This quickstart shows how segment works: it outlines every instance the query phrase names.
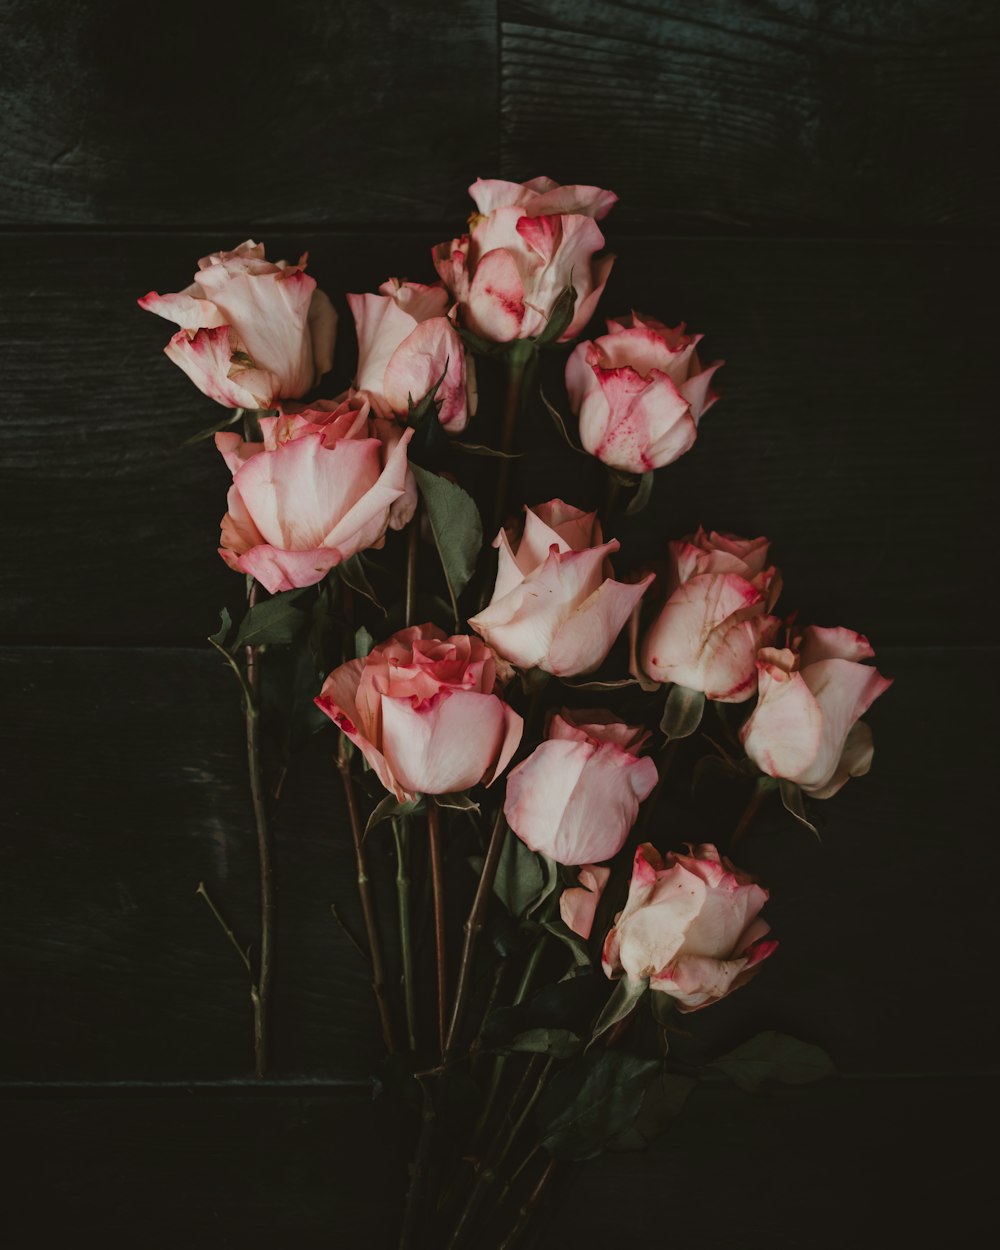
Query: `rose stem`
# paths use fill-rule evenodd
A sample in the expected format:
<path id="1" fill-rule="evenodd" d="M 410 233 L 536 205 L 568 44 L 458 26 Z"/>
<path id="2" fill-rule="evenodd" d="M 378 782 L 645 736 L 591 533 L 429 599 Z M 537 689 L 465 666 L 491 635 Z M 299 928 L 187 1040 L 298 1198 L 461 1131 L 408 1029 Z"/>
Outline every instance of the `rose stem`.
<path id="1" fill-rule="evenodd" d="M 736 847 L 752 822 L 764 799 L 772 787 L 772 779 L 768 777 L 759 777 L 753 791 L 745 807 L 737 825 L 730 839 L 729 845 L 731 849 Z"/>
<path id="2" fill-rule="evenodd" d="M 542 1054 L 535 1054 L 531 1058 L 510 1103 L 511 1108 L 516 1106 L 525 1092 L 530 1090 L 528 1098 L 516 1120 L 512 1123 L 506 1133 L 499 1131 L 492 1148 L 487 1155 L 487 1162 L 479 1172 L 473 1188 L 460 1216 L 447 1250 L 453 1250 L 460 1242 L 462 1234 L 491 1186 L 497 1181 L 499 1172 L 530 1113 L 542 1092 L 555 1059 L 550 1056 L 544 1063 L 541 1072 L 537 1071 L 543 1059 Z"/>
<path id="3" fill-rule="evenodd" d="M 409 1186 L 407 1192 L 400 1241 L 400 1250 L 416 1250 L 426 1244 L 419 1226 L 423 1193 L 434 1132 L 435 1110 L 430 1094 L 421 1081 L 422 1107 L 420 1133 L 414 1155 Z"/>
<path id="4" fill-rule="evenodd" d="M 471 910 L 464 926 L 465 935 L 461 957 L 455 1000 L 452 1015 L 445 1042 L 445 1059 L 453 1053 L 458 1043 L 463 1019 L 471 986 L 472 965 L 476 946 L 485 922 L 485 917 L 490 895 L 497 870 L 506 832 L 506 824 L 502 805 L 497 814 L 491 834 L 483 867 Z"/>
<path id="5" fill-rule="evenodd" d="M 446 1008 L 448 994 L 446 952 L 445 907 L 443 872 L 443 861 L 440 826 L 440 810 L 432 797 L 427 798 L 427 821 L 433 897 L 437 978 L 437 1011 L 439 1036 L 443 1063 L 447 1036 L 447 1025 Z"/>
<path id="6" fill-rule="evenodd" d="M 517 422 L 523 405 L 524 385 L 528 370 L 537 350 L 533 342 L 526 340 L 515 340 L 508 348 L 505 359 L 506 367 L 506 390 L 499 449 L 503 456 L 499 462 L 492 532 L 498 531 L 505 517 L 511 465 L 510 456 Z"/>
<path id="7" fill-rule="evenodd" d="M 408 1044 L 411 1051 L 416 1051 L 416 1026 L 415 987 L 413 961 L 408 842 L 410 832 L 409 823 L 406 817 L 394 817 L 392 821 L 397 863 L 396 884 L 399 919 L 404 993 Z"/>
<path id="8" fill-rule="evenodd" d="M 470 1150 L 474 1151 L 487 1125 L 509 1057 L 507 1053 L 496 1055 L 484 1107 L 474 1128 Z M 545 947 L 548 934 L 545 930 L 541 930 L 526 963 L 511 1005 L 517 1007 L 526 998 Z"/>
<path id="9" fill-rule="evenodd" d="M 360 812 L 350 766 L 350 758 L 345 749 L 347 740 L 342 734 L 336 765 L 340 773 L 345 794 L 356 861 L 357 882 L 370 956 L 373 990 L 376 1000 L 384 1044 L 388 1053 L 393 1054 L 396 1050 L 390 1013 L 387 998 L 384 966 L 378 932 L 373 890 L 364 849 Z"/>
<path id="10" fill-rule="evenodd" d="M 508 1235 L 498 1250 L 512 1250 L 522 1238 L 530 1223 L 534 1212 L 538 1206 L 551 1179 L 557 1164 L 557 1159 L 553 1158 L 548 1161 L 546 1166 L 531 1192 L 520 1208 L 518 1219 Z"/>
<path id="11" fill-rule="evenodd" d="M 408 628 L 414 624 L 421 513 L 419 503 L 409 524 L 407 538 L 406 579 L 405 588 L 405 623 Z"/>
<path id="12" fill-rule="evenodd" d="M 270 995 L 272 975 L 273 924 L 274 906 L 271 848 L 260 745 L 260 649 L 249 644 L 245 649 L 246 681 L 248 696 L 245 700 L 246 739 L 251 795 L 256 826 L 260 893 L 260 952 L 256 982 L 251 984 L 254 1025 L 255 1076 L 259 1079 L 265 1075 L 267 1065 Z M 255 581 L 250 583 L 248 604 L 251 611 L 258 599 L 258 586 Z"/>

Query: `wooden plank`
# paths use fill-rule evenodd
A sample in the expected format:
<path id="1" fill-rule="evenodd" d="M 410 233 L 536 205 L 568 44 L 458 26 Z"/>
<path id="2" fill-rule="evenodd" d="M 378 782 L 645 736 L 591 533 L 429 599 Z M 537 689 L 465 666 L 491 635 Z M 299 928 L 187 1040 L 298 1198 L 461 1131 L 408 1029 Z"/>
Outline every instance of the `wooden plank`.
<path id="1" fill-rule="evenodd" d="M 664 1245 L 664 1226 L 675 1244 L 718 1250 L 837 1250 L 846 1244 L 867 1247 L 907 1244 L 977 1244 L 993 1225 L 988 1152 L 975 1149 L 972 1128 L 997 1110 L 996 1081 L 865 1081 L 776 1089 L 755 1097 L 722 1085 L 697 1088 L 664 1140 L 648 1153 L 611 1155 L 561 1171 L 525 1250 L 556 1245 L 596 1250 L 612 1245 L 652 1250 Z M 395 1245 L 394 1229 L 403 1183 L 400 1134 L 390 1108 L 349 1095 L 318 1097 L 307 1093 L 207 1096 L 192 1092 L 156 1096 L 5 1098 L 4 1121 L 16 1148 L 6 1166 L 8 1193 L 0 1220 L 11 1244 L 47 1245 L 83 1226 L 98 1230 L 107 1244 L 168 1247 L 319 1250 L 332 1244 L 378 1248 Z"/>
<path id="2" fill-rule="evenodd" d="M 0 147 L 3 174 L 1 222 L 165 225 L 296 222 L 430 221 L 465 215 L 464 190 L 471 178 L 496 166 L 496 18 L 493 0 L 458 0 L 433 10 L 378 0 L 362 5 L 317 5 L 309 0 L 291 0 L 278 8 L 253 0 L 236 13 L 213 6 L 136 5 L 86 0 L 68 7 L 50 0 L 13 0 L 0 15 L 0 103 L 5 121 Z"/>
<path id="3" fill-rule="evenodd" d="M 543 172 L 564 182 L 581 181 L 612 187 L 622 196 L 621 220 L 677 230 L 864 229 L 993 227 L 1000 190 L 996 169 L 981 159 L 982 120 L 1000 112 L 1000 13 L 976 0 L 934 0 L 916 5 L 871 5 L 859 0 L 824 7 L 788 0 L 757 6 L 712 0 L 694 7 L 672 0 L 651 5 L 617 0 L 501 0 L 502 167 L 506 176 L 521 179 Z"/>
<path id="4" fill-rule="evenodd" d="M 256 868 L 236 686 L 221 660 L 192 650 L 80 649 L 2 651 L 0 674 L 6 700 L 0 747 L 3 796 L 0 989 L 10 1020 L 0 1035 L 0 1072 L 10 1081 L 196 1080 L 246 1075 L 250 1059 L 249 1010 L 241 966 L 194 890 L 203 879 L 246 942 L 255 934 Z M 740 847 L 739 861 L 772 888 L 769 917 L 782 946 L 753 985 L 690 1020 L 689 1035 L 673 1043 L 692 1062 L 714 1057 L 761 1029 L 775 1028 L 826 1046 L 844 1071 L 973 1071 L 993 1063 L 993 1040 L 981 1026 L 981 972 L 967 952 L 990 949 L 995 838 L 990 813 L 966 808 L 956 817 L 956 797 L 976 793 L 990 768 L 988 705 L 968 698 L 996 663 L 995 649 L 884 649 L 879 666 L 897 682 L 868 715 L 877 740 L 874 771 L 816 810 L 824 840 L 820 844 L 771 801 Z M 359 932 L 351 851 L 331 759 L 336 732 L 315 736 L 287 782 L 274 819 L 279 895 L 275 1073 L 362 1080 L 378 1072 L 381 1054 L 364 965 L 328 913 L 332 901 Z M 736 823 L 746 792 L 715 785 L 693 807 L 684 786 L 671 782 L 648 833 L 663 848 L 692 840 L 723 841 Z M 385 831 L 369 839 L 378 897 L 389 913 L 394 908 L 390 839 Z M 472 888 L 463 847 L 449 837 L 451 868 Z M 955 877 L 954 854 L 971 868 Z"/>
<path id="5" fill-rule="evenodd" d="M 632 306 L 706 332 L 705 355 L 728 360 L 718 379 L 724 398 L 705 418 L 695 450 L 659 475 L 654 507 L 620 532 L 637 558 L 660 558 L 667 539 L 703 524 L 740 533 L 768 533 L 785 572 L 787 610 L 798 605 L 804 618 L 859 627 L 879 643 L 932 643 L 953 635 L 955 604 L 977 582 L 996 516 L 988 476 L 996 439 L 987 404 L 992 390 L 991 294 L 998 249 L 979 244 L 808 240 L 616 239 L 620 255 L 602 308 L 616 314 Z M 0 307 L 6 402 L 0 426 L 0 485 L 7 520 L 0 530 L 0 629 L 10 642 L 197 643 L 215 626 L 220 604 L 240 598 L 241 582 L 215 555 L 228 475 L 209 443 L 181 450 L 182 439 L 223 415 L 160 354 L 170 326 L 136 308 L 135 297 L 154 285 L 173 290 L 189 278 L 194 257 L 241 236 L 224 236 L 18 235 L 8 241 L 9 276 Z M 267 238 L 275 256 L 311 250 L 313 271 L 329 292 L 371 289 L 388 273 L 428 279 L 430 236 L 325 234 Z M 604 497 L 603 475 L 597 463 L 566 456 L 546 414 L 533 411 L 515 476 L 520 498 L 538 500 L 560 494 L 580 505 L 597 505 Z M 353 369 L 353 332 L 341 299 L 343 316 L 337 365 L 322 387 L 330 395 L 346 384 Z M 483 417 L 470 436 L 489 442 L 498 378 L 486 364 L 481 370 Z M 992 641 L 988 615 L 974 612 L 961 623 L 965 643 Z M 559 395 L 561 363 L 557 354 L 548 363 L 547 392 Z"/>
<path id="6" fill-rule="evenodd" d="M 27 1079 L 164 1079 L 181 1075 L 204 1079 L 246 1074 L 252 1061 L 248 985 L 237 957 L 194 889 L 203 880 L 245 945 L 257 941 L 256 843 L 248 793 L 238 689 L 226 666 L 210 653 L 79 650 L 6 652 L 2 666 L 8 699 L 3 854 L 4 974 L 10 1001 L 20 1004 L 3 1039 L 5 1076 Z M 364 965 L 330 915 L 331 902 L 360 933 L 351 853 L 342 798 L 331 758 L 331 738 L 315 741 L 299 772 L 289 775 L 274 831 L 281 910 L 276 952 L 275 1069 L 363 1078 L 373 1069 L 380 1046 Z"/>

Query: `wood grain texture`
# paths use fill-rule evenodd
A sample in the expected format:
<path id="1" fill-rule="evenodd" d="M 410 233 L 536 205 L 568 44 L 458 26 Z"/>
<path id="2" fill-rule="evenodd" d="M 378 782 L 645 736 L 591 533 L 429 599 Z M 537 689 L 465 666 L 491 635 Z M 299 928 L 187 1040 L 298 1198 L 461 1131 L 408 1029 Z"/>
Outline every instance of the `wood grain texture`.
<path id="1" fill-rule="evenodd" d="M 123 0 L 11 0 L 0 13 L 0 100 L 5 122 L 0 147 L 4 175 L 0 204 L 1 222 L 163 225 L 225 224 L 251 217 L 258 223 L 433 220 L 464 212 L 464 187 L 480 172 L 495 167 L 496 25 L 494 0 L 453 0 L 430 15 L 422 7 L 377 0 L 359 6 L 290 0 L 279 8 L 253 0 L 234 9 L 217 6 L 186 7 L 156 1 L 138 6 Z"/>
<path id="2" fill-rule="evenodd" d="M 869 1250 L 892 1245 L 987 1244 L 993 1223 L 988 1152 L 974 1150 L 972 1128 L 999 1110 L 996 1081 L 835 1081 L 812 1087 L 778 1088 L 753 1097 L 722 1084 L 697 1088 L 668 1134 L 649 1152 L 607 1156 L 560 1172 L 527 1250 L 556 1246 L 601 1250 L 613 1244 L 633 1250 L 661 1250 L 666 1222 L 671 1244 L 720 1250 L 839 1250 L 846 1244 Z M 5 1098 L 4 1123 L 18 1147 L 7 1164 L 8 1193 L 0 1217 L 9 1244 L 56 1245 L 81 1227 L 98 1230 L 106 1245 L 141 1245 L 151 1250 L 271 1250 L 276 1246 L 323 1250 L 331 1245 L 386 1250 L 393 1246 L 401 1167 L 399 1130 L 381 1103 L 343 1094 L 204 1095 L 192 1090 L 181 1096 L 73 1097 Z"/>
<path id="3" fill-rule="evenodd" d="M 996 545 L 989 467 L 996 452 L 996 426 L 986 418 L 992 386 L 991 301 L 999 250 L 982 244 L 797 240 L 704 240 L 624 238 L 602 309 L 616 314 L 631 306 L 706 333 L 704 355 L 727 359 L 718 381 L 724 398 L 704 419 L 695 449 L 659 475 L 653 508 L 618 533 L 637 559 L 660 558 L 667 540 L 698 525 L 774 536 L 787 587 L 783 602 L 809 619 L 861 628 L 879 643 L 937 643 L 953 637 L 954 603 L 979 577 L 982 550 Z M 215 553 L 229 475 L 209 442 L 181 449 L 183 439 L 225 415 L 160 354 L 171 326 L 135 307 L 135 297 L 150 288 L 176 289 L 189 278 L 195 257 L 242 234 L 178 235 L 156 240 L 120 235 L 65 235 L 58 239 L 18 235 L 8 240 L 8 283 L 0 298 L 6 404 L 0 424 L 0 486 L 6 518 L 0 537 L 5 594 L 0 602 L 0 630 L 10 642 L 199 643 L 216 625 L 221 604 L 240 598 L 242 585 Z M 353 371 L 353 330 L 340 292 L 371 289 L 389 273 L 427 280 L 432 235 L 273 235 L 267 234 L 274 256 L 311 251 L 311 270 L 343 308 L 337 361 L 322 390 L 334 395 Z M 603 472 L 595 462 L 567 456 L 540 406 L 525 424 L 514 481 L 519 497 L 537 501 L 560 493 L 581 506 L 603 500 Z M 487 365 L 480 370 L 484 415 L 469 437 L 489 442 L 489 406 L 498 382 Z M 984 613 L 963 620 L 963 642 L 989 642 L 993 627 Z M 561 356 L 549 359 L 545 386 L 554 398 L 561 387 Z"/>
<path id="4" fill-rule="evenodd" d="M 0 889 L 2 995 L 10 1016 L 0 1038 L 3 1081 L 194 1080 L 247 1075 L 250 1062 L 250 1015 L 242 969 L 194 888 L 203 879 L 246 942 L 255 934 L 256 873 L 237 690 L 221 659 L 192 650 L 12 649 L 0 655 L 5 697 L 0 790 L 5 796 Z M 826 1046 L 843 1070 L 855 1072 L 973 1071 L 993 1064 L 993 1038 L 982 1027 L 981 973 L 967 952 L 989 949 L 995 839 L 991 814 L 974 808 L 956 814 L 955 795 L 974 793 L 988 769 L 988 710 L 968 708 L 967 691 L 996 663 L 995 651 L 904 648 L 880 652 L 880 669 L 897 682 L 867 716 L 877 740 L 874 770 L 813 811 L 821 823 L 822 844 L 796 825 L 773 798 L 741 844 L 740 863 L 770 887 L 769 920 L 782 945 L 752 986 L 689 1019 L 688 1036 L 675 1039 L 678 1055 L 702 1063 L 763 1029 L 774 1028 Z M 329 915 L 331 901 L 360 932 L 345 818 L 331 763 L 333 728 L 311 740 L 274 813 L 278 888 L 277 997 L 274 1036 L 276 1072 L 362 1081 L 377 1073 L 382 1058 L 365 966 Z M 648 833 L 663 849 L 690 841 L 723 840 L 734 827 L 747 793 L 716 786 L 693 807 L 685 793 L 670 785 Z M 378 898 L 391 913 L 394 903 L 388 831 L 368 839 Z M 449 890 L 474 887 L 460 845 L 448 858 Z M 958 883 L 941 861 L 959 848 L 968 870 Z M 429 931 L 421 946 L 431 978 Z"/>
<path id="5" fill-rule="evenodd" d="M 980 0 L 901 0 L 876 6 L 859 0 L 831 5 L 785 0 L 738 4 L 716 0 L 693 7 L 673 0 L 501 0 L 502 167 L 505 175 L 519 180 L 543 172 L 563 182 L 582 181 L 612 187 L 622 196 L 622 219 L 673 229 L 802 229 L 989 228 L 995 223 L 1000 187 L 995 164 L 981 160 L 982 126 L 1000 110 L 1000 11 Z"/>

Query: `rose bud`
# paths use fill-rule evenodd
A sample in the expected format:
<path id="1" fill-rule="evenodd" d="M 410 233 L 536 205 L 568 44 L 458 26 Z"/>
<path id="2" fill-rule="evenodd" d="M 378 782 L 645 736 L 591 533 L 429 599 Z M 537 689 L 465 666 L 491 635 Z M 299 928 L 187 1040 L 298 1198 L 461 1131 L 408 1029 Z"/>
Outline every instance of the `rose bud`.
<path id="1" fill-rule="evenodd" d="M 405 501 L 407 482 L 407 446 L 413 431 L 383 440 L 375 435 L 365 402 L 359 410 L 350 401 L 332 412 L 315 409 L 296 414 L 259 419 L 264 442 L 244 442 L 236 432 L 216 433 L 215 443 L 233 474 L 226 516 L 222 520 L 220 554 L 230 567 L 253 576 L 271 593 L 315 584 L 342 561 L 363 550 L 382 545 L 395 503 Z"/>
<path id="2" fill-rule="evenodd" d="M 640 655 L 642 669 L 657 682 L 672 682 L 721 702 L 741 702 L 751 697 L 756 687 L 756 656 L 758 649 L 774 640 L 780 621 L 769 613 L 780 590 L 780 578 L 775 567 L 765 567 L 769 544 L 766 538 L 744 539 L 699 529 L 694 536 L 669 544 L 671 559 L 670 594 L 643 640 Z"/>
<path id="3" fill-rule="evenodd" d="M 453 323 L 447 315 L 451 300 L 443 284 L 426 285 L 390 279 L 379 288 L 380 294 L 349 294 L 347 298 L 356 324 L 359 354 L 356 388 L 367 394 L 379 415 L 406 417 L 411 403 L 415 406 L 440 382 L 435 396 L 441 425 L 452 434 L 464 429 L 475 403 L 470 408 L 464 347 Z"/>
<path id="4" fill-rule="evenodd" d="M 763 648 L 758 655 L 758 703 L 739 733 L 748 756 L 766 775 L 791 780 L 814 798 L 829 798 L 850 779 L 868 773 L 874 755 L 870 728 L 858 719 L 893 682 L 862 661 L 875 657 L 867 638 L 847 629 L 810 626 L 786 649 Z"/>
<path id="5" fill-rule="evenodd" d="M 711 377 L 722 361 L 703 369 L 695 349 L 702 335 L 687 335 L 683 323 L 672 330 L 656 320 L 633 313 L 631 317 L 608 321 L 608 334 L 592 342 L 579 343 L 566 365 L 566 384 L 572 410 L 578 417 L 581 442 L 586 450 L 609 466 L 639 475 L 669 464 L 693 447 L 700 418 L 718 397 L 710 390 Z"/>
<path id="6" fill-rule="evenodd" d="M 620 548 L 617 539 L 603 544 L 597 513 L 585 513 L 557 499 L 525 510 L 525 527 L 515 552 L 505 530 L 501 530 L 493 544 L 499 551 L 498 571 L 491 604 L 468 622 L 501 656 L 522 669 L 537 667 L 560 677 L 593 671 L 604 660 L 635 605 L 653 580 L 651 575 L 633 585 L 611 580 L 608 556 Z"/>
<path id="7" fill-rule="evenodd" d="M 208 397 L 230 408 L 271 409 L 281 398 L 298 398 L 314 387 L 332 365 L 337 316 L 329 299 L 305 272 L 306 254 L 296 263 L 266 261 L 263 245 L 247 240 L 232 251 L 216 252 L 199 260 L 193 283 L 180 293 L 161 295 L 153 291 L 138 301 L 140 306 L 182 326 L 163 350 Z"/>
<path id="8" fill-rule="evenodd" d="M 497 668 L 493 652 L 477 638 L 465 634 L 448 637 L 432 623 L 405 629 L 375 647 L 367 657 L 344 664 L 329 675 L 316 702 L 359 749 L 386 789 L 404 801 L 421 794 L 456 793 L 484 781 L 488 786 L 504 771 L 520 741 L 524 721 L 496 694 Z"/>
<path id="9" fill-rule="evenodd" d="M 560 896 L 559 905 L 561 920 L 571 930 L 586 941 L 590 936 L 599 902 L 610 876 L 610 868 L 591 864 L 581 866 L 578 877 L 580 886 L 565 889 Z"/>
<path id="10" fill-rule="evenodd" d="M 614 193 L 590 186 L 561 186 L 542 176 L 523 184 L 494 180 L 478 180 L 468 189 L 479 211 L 471 217 L 469 234 L 437 246 L 432 252 L 436 269 L 464 310 L 465 325 L 479 336 L 499 342 L 535 337 L 545 329 L 557 300 L 571 284 L 577 293 L 573 314 L 559 341 L 572 340 L 592 317 L 615 258 L 593 259 L 606 242 L 597 224 L 618 200 Z"/>
<path id="11" fill-rule="evenodd" d="M 611 859 L 623 846 L 636 819 L 640 804 L 656 786 L 658 774 L 653 760 L 637 755 L 651 733 L 622 723 L 605 710 L 562 710 L 550 718 L 545 740 L 509 775 L 504 810 L 508 825 L 529 848 L 565 865 L 581 865 Z"/>
<path id="12" fill-rule="evenodd" d="M 648 842 L 637 848 L 627 902 L 604 943 L 603 966 L 607 976 L 649 981 L 650 988 L 674 998 L 683 1012 L 693 1011 L 717 1001 L 748 981 L 762 961 L 772 954 L 779 943 L 764 939 L 770 927 L 758 914 L 770 895 L 721 856 L 710 843 L 689 849 L 690 854 L 669 853 L 664 860 Z"/>

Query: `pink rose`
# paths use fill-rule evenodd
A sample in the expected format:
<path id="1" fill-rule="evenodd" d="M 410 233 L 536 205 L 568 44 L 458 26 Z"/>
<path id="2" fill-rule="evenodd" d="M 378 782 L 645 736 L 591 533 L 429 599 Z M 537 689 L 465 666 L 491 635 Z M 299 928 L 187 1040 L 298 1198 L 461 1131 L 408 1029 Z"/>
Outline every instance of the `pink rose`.
<path id="1" fill-rule="evenodd" d="M 451 300 L 443 284 L 426 285 L 390 279 L 379 288 L 381 294 L 349 294 L 347 298 L 356 324 L 359 354 L 356 388 L 368 395 L 380 416 L 407 416 L 411 399 L 416 406 L 440 380 L 435 399 L 440 403 L 439 419 L 443 427 L 454 434 L 465 428 L 470 414 L 467 392 L 466 359 L 462 341 L 447 314 Z"/>
<path id="2" fill-rule="evenodd" d="M 467 635 L 448 637 L 433 624 L 404 629 L 374 648 L 366 658 L 346 663 L 329 674 L 316 703 L 359 748 L 385 788 L 404 801 L 425 794 L 455 793 L 484 781 L 489 786 L 505 769 L 520 742 L 524 721 L 495 693 L 497 671 L 494 653 L 478 639 Z"/>
<path id="3" fill-rule="evenodd" d="M 640 804 L 656 786 L 658 775 L 653 760 L 637 755 L 651 733 L 622 723 L 605 710 L 562 710 L 550 718 L 545 741 L 509 774 L 504 811 L 509 826 L 530 849 L 566 865 L 579 865 L 611 859 L 622 847 L 636 819 Z"/>
<path id="4" fill-rule="evenodd" d="M 603 544 L 597 513 L 585 513 L 557 499 L 525 510 L 525 527 L 515 552 L 504 529 L 492 544 L 500 551 L 497 576 L 491 604 L 468 623 L 504 658 L 523 669 L 538 667 L 559 677 L 590 672 L 601 664 L 632 611 L 653 579 L 652 574 L 634 585 L 611 580 L 608 556 L 620 548 L 616 539 Z"/>
<path id="5" fill-rule="evenodd" d="M 756 655 L 760 646 L 771 643 L 779 625 L 778 618 L 768 614 L 780 590 L 780 578 L 775 567 L 765 567 L 769 544 L 766 538 L 744 539 L 699 529 L 695 535 L 669 545 L 673 571 L 667 587 L 669 597 L 642 641 L 641 664 L 646 674 L 658 681 L 675 683 L 721 702 L 741 702 L 751 697 L 756 686 Z"/>
<path id="6" fill-rule="evenodd" d="M 413 430 L 380 438 L 369 420 L 368 404 L 350 400 L 331 411 L 317 407 L 292 415 L 259 419 L 264 442 L 244 442 L 236 432 L 216 433 L 215 443 L 234 476 L 222 525 L 220 555 L 233 569 L 252 575 L 272 593 L 318 583 L 333 566 L 359 552 L 382 544 L 394 504 L 405 507 L 396 524 L 404 522 L 407 485 L 407 446 Z"/>
<path id="7" fill-rule="evenodd" d="M 609 466 L 639 475 L 672 463 L 694 445 L 699 419 L 718 397 L 710 390 L 711 377 L 722 361 L 703 369 L 695 349 L 702 335 L 687 335 L 683 323 L 672 330 L 656 320 L 633 313 L 631 317 L 608 321 L 608 334 L 592 342 L 579 343 L 566 365 L 566 384 L 572 409 L 577 416 L 583 448 Z"/>
<path id="8" fill-rule="evenodd" d="M 468 328 L 486 339 L 503 342 L 538 336 L 545 327 L 560 295 L 571 283 L 577 293 L 574 315 L 559 341 L 571 341 L 591 319 L 615 258 L 593 259 L 606 242 L 597 224 L 618 200 L 612 192 L 585 186 L 561 186 L 543 176 L 523 184 L 494 180 L 478 180 L 469 189 L 479 211 L 470 218 L 470 233 L 435 247 L 434 262 L 440 276 L 463 307 Z"/>
<path id="9" fill-rule="evenodd" d="M 648 980 L 651 988 L 675 998 L 682 1011 L 692 1011 L 711 1004 L 748 981 L 760 963 L 773 953 L 779 943 L 764 939 L 770 927 L 758 914 L 770 895 L 721 856 L 710 843 L 689 849 L 690 854 L 669 853 L 664 860 L 648 842 L 637 848 L 627 902 L 606 939 L 602 963 L 607 976 Z"/>
<path id="10" fill-rule="evenodd" d="M 758 658 L 758 703 L 739 734 L 750 759 L 767 775 L 792 781 L 815 798 L 830 798 L 849 778 L 866 774 L 871 766 L 873 748 L 871 731 L 859 718 L 893 682 L 862 661 L 875 656 L 867 638 L 847 629 L 810 626 L 786 649 L 762 648 Z"/>
<path id="11" fill-rule="evenodd" d="M 565 889 L 560 896 L 559 903 L 561 919 L 569 929 L 586 941 L 590 936 L 599 902 L 610 876 L 610 868 L 591 864 L 581 866 L 578 877 L 580 886 Z"/>
<path id="12" fill-rule="evenodd" d="M 227 407 L 268 410 L 282 398 L 297 398 L 313 388 L 332 365 L 337 316 L 329 299 L 305 272 L 306 254 L 296 264 L 267 262 L 263 245 L 248 240 L 229 252 L 216 252 L 199 260 L 194 282 L 182 292 L 164 295 L 151 292 L 137 302 L 140 306 L 182 326 L 163 350 L 207 396 Z"/>

